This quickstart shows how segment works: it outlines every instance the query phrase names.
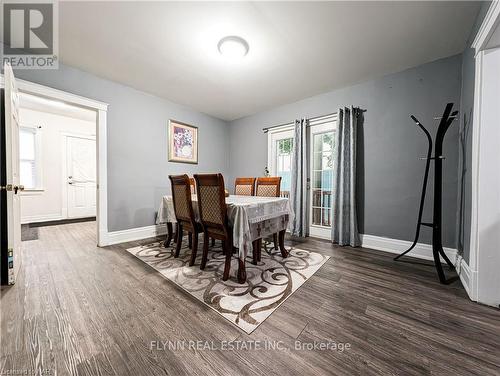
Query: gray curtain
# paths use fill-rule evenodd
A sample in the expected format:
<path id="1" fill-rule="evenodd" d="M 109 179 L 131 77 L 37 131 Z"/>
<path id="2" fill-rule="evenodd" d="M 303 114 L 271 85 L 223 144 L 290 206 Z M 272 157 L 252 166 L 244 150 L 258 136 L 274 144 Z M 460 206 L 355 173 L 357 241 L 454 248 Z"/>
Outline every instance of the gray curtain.
<path id="1" fill-rule="evenodd" d="M 307 141 L 307 131 L 308 119 L 295 120 L 293 156 L 292 157 L 292 170 L 290 199 L 291 205 L 295 215 L 290 227 L 292 235 L 301 237 L 305 237 L 307 233 L 307 214 L 308 210 L 307 205 L 307 168 L 308 164 Z"/>
<path id="2" fill-rule="evenodd" d="M 356 152 L 357 132 L 360 110 L 354 107 L 346 108 L 338 110 L 338 125 L 335 137 L 334 164 L 333 205 L 332 234 L 332 241 L 341 245 L 349 245 L 355 247 L 360 245 L 360 241 L 358 231 L 356 209 L 357 200 L 356 193 Z"/>

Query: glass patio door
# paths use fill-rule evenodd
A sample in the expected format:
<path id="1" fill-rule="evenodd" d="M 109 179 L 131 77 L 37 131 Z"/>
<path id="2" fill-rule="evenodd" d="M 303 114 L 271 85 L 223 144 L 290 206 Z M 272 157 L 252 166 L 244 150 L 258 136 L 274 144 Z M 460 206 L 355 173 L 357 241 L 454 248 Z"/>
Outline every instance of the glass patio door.
<path id="1" fill-rule="evenodd" d="M 310 225 L 309 232 L 311 236 L 329 239 L 331 239 L 332 213 L 332 195 L 334 167 L 333 159 L 334 137 L 336 122 L 333 120 L 316 125 L 312 124 L 310 128 L 310 177 L 311 181 L 310 192 Z"/>
<path id="2" fill-rule="evenodd" d="M 288 128 L 272 133 L 269 136 L 270 147 L 268 156 L 270 172 L 271 176 L 281 176 L 282 180 L 281 179 L 280 196 L 283 197 L 289 197 L 291 185 L 291 174 L 292 154 L 294 142 L 294 134 L 293 129 Z"/>

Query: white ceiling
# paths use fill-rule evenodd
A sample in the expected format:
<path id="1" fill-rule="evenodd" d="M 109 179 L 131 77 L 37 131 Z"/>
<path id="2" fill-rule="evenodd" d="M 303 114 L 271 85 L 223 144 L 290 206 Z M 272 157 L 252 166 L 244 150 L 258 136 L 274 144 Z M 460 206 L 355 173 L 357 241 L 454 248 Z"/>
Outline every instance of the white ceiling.
<path id="1" fill-rule="evenodd" d="M 63 63 L 162 97 L 225 120 L 231 120 L 310 96 L 462 52 L 480 6 L 479 2 L 321 2 L 317 3 L 281 2 L 236 3 L 112 2 L 60 2 L 60 53 Z M 240 35 L 250 43 L 250 53 L 239 62 L 227 62 L 217 51 L 217 42 L 226 35 Z"/>

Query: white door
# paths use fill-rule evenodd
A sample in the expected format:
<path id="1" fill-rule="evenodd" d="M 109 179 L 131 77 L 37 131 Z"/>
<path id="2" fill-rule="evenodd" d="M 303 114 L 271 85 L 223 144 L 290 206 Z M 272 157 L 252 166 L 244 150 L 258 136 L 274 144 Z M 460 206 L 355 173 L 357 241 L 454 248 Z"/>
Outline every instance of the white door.
<path id="1" fill-rule="evenodd" d="M 68 218 L 92 217 L 96 216 L 96 143 L 95 138 L 72 136 L 66 136 L 67 172 L 67 176 Z"/>
<path id="2" fill-rule="evenodd" d="M 327 239 L 331 239 L 332 211 L 333 165 L 334 131 L 336 124 L 336 120 L 330 120 L 317 125 L 312 124 L 310 127 L 310 175 L 311 182 L 310 189 L 310 220 L 309 235 Z"/>
<path id="3" fill-rule="evenodd" d="M 2 262 L 7 262 L 7 284 L 14 284 L 21 264 L 21 235 L 20 212 L 20 199 L 18 191 L 24 189 L 19 183 L 19 99 L 15 78 L 11 66 L 7 63 L 4 64 L 5 100 L 5 137 L 6 159 L 6 185 L 2 188 L 6 190 L 7 210 L 7 250 L 2 250 Z M 5 257 L 4 251 L 7 251 L 7 257 Z"/>
<path id="4" fill-rule="evenodd" d="M 291 173 L 292 153 L 294 142 L 294 133 L 293 129 L 288 129 L 287 129 L 269 133 L 268 140 L 269 144 L 268 165 L 270 169 L 270 174 L 273 176 L 279 176 L 282 178 L 280 188 L 280 195 L 283 197 L 289 197 L 291 186 Z"/>

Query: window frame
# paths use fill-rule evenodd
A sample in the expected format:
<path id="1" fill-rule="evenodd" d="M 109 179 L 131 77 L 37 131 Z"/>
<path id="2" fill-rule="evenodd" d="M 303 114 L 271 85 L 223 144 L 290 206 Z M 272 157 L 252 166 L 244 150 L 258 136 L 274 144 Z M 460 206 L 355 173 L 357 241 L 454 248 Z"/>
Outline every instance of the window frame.
<path id="1" fill-rule="evenodd" d="M 40 192 L 44 191 L 43 180 L 43 174 L 42 151 L 42 127 L 37 125 L 25 124 L 20 124 L 20 131 L 26 131 L 30 132 L 34 134 L 34 142 L 35 154 L 34 158 L 35 168 L 35 187 L 25 187 L 23 194 L 33 192 Z M 23 159 L 19 158 L 20 163 Z M 23 184 L 22 182 L 19 183 Z"/>

